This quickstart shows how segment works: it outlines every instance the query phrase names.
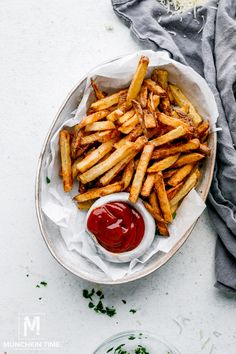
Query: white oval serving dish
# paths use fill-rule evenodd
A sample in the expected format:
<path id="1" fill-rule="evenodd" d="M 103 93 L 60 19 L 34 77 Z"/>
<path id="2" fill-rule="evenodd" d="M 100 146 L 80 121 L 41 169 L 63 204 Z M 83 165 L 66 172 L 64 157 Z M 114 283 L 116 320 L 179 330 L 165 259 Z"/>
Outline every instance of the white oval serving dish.
<path id="1" fill-rule="evenodd" d="M 36 211 L 40 229 L 45 242 L 51 253 L 58 262 L 68 270 L 74 274 L 89 281 L 104 284 L 117 284 L 129 282 L 143 277 L 151 273 L 159 268 L 169 260 L 178 250 L 188 238 L 195 224 L 193 224 L 185 234 L 184 233 L 176 245 L 167 253 L 156 254 L 146 263 L 144 268 L 131 274 L 128 274 L 120 279 L 116 280 L 111 279 L 102 272 L 94 272 L 83 266 L 83 262 L 71 252 L 66 247 L 65 243 L 60 234 L 59 229 L 42 211 L 42 184 L 45 183 L 45 174 L 44 167 L 47 159 L 50 153 L 50 142 L 55 133 L 62 125 L 65 120 L 77 107 L 83 95 L 85 87 L 87 75 L 81 79 L 74 89 L 70 93 L 67 97 L 59 110 L 46 138 L 39 159 L 38 168 L 36 178 L 35 195 Z M 203 165 L 202 170 L 201 178 L 196 189 L 204 201 L 206 200 L 210 187 L 213 175 L 216 152 L 216 132 L 211 132 L 208 142 L 212 152 L 211 156 L 207 158 Z M 194 103 L 193 97 L 190 97 L 197 109 L 204 111 L 204 107 L 198 105 L 202 104 L 197 96 Z M 183 78 L 180 72 L 174 82 L 182 88 L 183 86 Z M 135 53 L 138 57 L 146 52 L 148 56 L 148 51 L 142 51 Z M 118 58 L 102 64 L 101 67 L 117 60 L 121 60 Z M 166 69 L 170 72 L 171 69 L 167 64 Z M 198 80 L 203 80 L 200 76 Z"/>

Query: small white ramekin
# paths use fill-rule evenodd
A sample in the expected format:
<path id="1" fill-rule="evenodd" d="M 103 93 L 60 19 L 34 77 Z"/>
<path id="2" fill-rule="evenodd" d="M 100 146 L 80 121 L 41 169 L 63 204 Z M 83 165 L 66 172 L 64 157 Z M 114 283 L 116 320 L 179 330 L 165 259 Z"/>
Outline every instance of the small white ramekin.
<path id="1" fill-rule="evenodd" d="M 125 263 L 130 261 L 143 255 L 148 249 L 151 245 L 155 236 L 155 222 L 151 214 L 146 210 L 140 198 L 135 204 L 129 201 L 129 194 L 125 192 L 121 192 L 108 195 L 100 198 L 92 205 L 88 211 L 86 219 L 86 230 L 93 240 L 96 246 L 98 252 L 101 257 L 107 261 L 115 263 Z M 92 211 L 96 208 L 110 202 L 124 202 L 130 205 L 134 208 L 140 213 L 143 218 L 145 227 L 143 239 L 137 247 L 131 251 L 119 253 L 114 253 L 107 250 L 99 244 L 95 236 L 88 230 L 87 226 L 87 222 L 90 215 Z"/>

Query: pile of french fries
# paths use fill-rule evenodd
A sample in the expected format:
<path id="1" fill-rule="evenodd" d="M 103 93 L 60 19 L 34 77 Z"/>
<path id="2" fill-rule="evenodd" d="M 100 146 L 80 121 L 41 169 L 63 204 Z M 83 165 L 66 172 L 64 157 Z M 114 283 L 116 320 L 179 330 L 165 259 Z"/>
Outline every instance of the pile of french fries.
<path id="1" fill-rule="evenodd" d="M 183 199 L 198 182 L 200 176 L 199 163 L 211 153 L 207 143 L 209 131 L 209 123 L 200 116 L 193 105 L 183 93 L 180 88 L 168 81 L 168 71 L 161 69 L 154 69 L 150 78 L 146 78 L 149 61 L 148 57 L 142 56 L 139 61 L 134 75 L 129 87 L 109 95 L 105 93 L 99 88 L 94 80 L 90 81 L 97 99 L 91 105 L 85 117 L 70 130 L 61 130 L 59 139 L 61 159 L 61 169 L 60 174 L 63 180 L 65 193 L 71 191 L 75 181 L 79 181 L 78 188 L 79 194 L 74 197 L 79 209 L 87 210 L 97 198 L 113 193 L 124 191 L 129 192 L 129 200 L 134 203 L 141 197 L 146 208 L 154 217 L 159 233 L 164 236 L 168 236 L 168 224 L 171 223 L 178 207 Z"/>

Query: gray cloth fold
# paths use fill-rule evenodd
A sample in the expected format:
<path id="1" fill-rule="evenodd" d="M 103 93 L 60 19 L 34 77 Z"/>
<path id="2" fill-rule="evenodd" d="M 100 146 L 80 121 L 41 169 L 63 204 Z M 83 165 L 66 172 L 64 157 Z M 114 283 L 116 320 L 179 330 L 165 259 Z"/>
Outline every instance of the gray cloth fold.
<path id="1" fill-rule="evenodd" d="M 223 129 L 218 135 L 217 158 L 211 190 L 208 198 L 209 212 L 214 227 L 219 237 L 216 246 L 216 287 L 230 291 L 236 291 L 236 219 L 235 215 L 236 209 L 236 153 L 234 144 L 236 143 L 236 0 L 210 0 L 205 6 L 197 7 L 195 19 L 193 15 L 193 10 L 180 14 L 170 15 L 162 5 L 156 0 L 112 0 L 114 10 L 141 42 L 146 44 L 157 50 L 167 50 L 174 59 L 192 67 L 205 78 L 214 94 L 219 112 L 218 126 Z"/>

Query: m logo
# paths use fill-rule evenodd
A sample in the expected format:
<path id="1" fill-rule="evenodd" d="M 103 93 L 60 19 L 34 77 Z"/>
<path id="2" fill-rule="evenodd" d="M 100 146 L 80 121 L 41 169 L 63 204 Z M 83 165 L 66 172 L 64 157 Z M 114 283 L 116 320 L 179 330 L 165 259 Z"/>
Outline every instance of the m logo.
<path id="1" fill-rule="evenodd" d="M 30 332 L 31 335 L 38 336 L 40 335 L 40 317 L 39 315 L 36 315 L 32 316 L 24 316 L 23 321 L 23 335 L 24 337 L 28 337 Z"/>

